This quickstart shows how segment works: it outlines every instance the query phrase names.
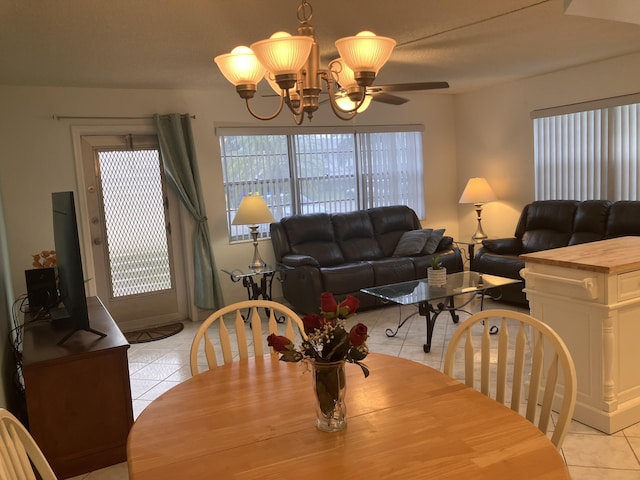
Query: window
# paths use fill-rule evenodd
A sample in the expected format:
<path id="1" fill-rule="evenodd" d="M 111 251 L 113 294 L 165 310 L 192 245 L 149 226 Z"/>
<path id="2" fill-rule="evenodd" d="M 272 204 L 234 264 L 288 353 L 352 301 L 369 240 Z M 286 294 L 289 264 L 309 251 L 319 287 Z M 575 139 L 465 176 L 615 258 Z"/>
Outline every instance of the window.
<path id="1" fill-rule="evenodd" d="M 259 129 L 219 129 L 224 182 L 227 204 L 227 219 L 231 241 L 250 239 L 248 228 L 231 224 L 243 196 L 255 192 L 261 194 L 276 219 L 295 214 L 318 212 L 346 212 L 364 208 L 401 204 L 411 206 L 420 217 L 424 213 L 422 141 L 421 127 L 415 127 L 400 131 L 360 131 L 333 129 L 311 133 L 293 134 L 285 132 L 265 133 Z M 268 236 L 268 228 L 261 228 L 261 236 Z"/>
<path id="2" fill-rule="evenodd" d="M 638 159 L 640 136 L 639 126 L 640 106 L 638 94 L 612 99 L 602 100 L 578 106 L 564 107 L 534 113 L 535 200 L 563 199 L 588 200 L 592 199 L 627 200 L 640 200 Z"/>

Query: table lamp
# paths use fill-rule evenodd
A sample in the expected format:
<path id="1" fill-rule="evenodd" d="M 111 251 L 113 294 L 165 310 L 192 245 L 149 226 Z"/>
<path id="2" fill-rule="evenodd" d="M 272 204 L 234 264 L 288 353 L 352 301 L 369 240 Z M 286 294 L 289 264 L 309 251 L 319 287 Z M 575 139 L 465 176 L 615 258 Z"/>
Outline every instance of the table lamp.
<path id="1" fill-rule="evenodd" d="M 497 200 L 497 197 L 485 178 L 478 177 L 469 179 L 458 203 L 465 204 L 470 203 L 474 204 L 477 215 L 477 227 L 475 232 L 472 237 L 475 242 L 479 242 L 488 237 L 483 231 L 481 223 L 481 213 L 483 204 L 489 202 Z"/>
<path id="2" fill-rule="evenodd" d="M 236 213 L 236 215 L 232 222 L 233 225 L 249 225 L 251 235 L 253 239 L 254 251 L 253 259 L 249 267 L 256 270 L 264 268 L 266 264 L 261 258 L 258 249 L 259 224 L 275 222 L 275 220 L 264 200 L 261 196 L 257 195 L 248 195 L 243 197 Z"/>

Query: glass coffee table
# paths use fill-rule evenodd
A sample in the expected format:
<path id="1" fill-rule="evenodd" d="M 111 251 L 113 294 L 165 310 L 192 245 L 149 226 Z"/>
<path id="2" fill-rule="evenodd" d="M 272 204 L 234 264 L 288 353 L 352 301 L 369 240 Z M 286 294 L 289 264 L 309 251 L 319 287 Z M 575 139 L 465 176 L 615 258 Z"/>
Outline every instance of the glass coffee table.
<path id="1" fill-rule="evenodd" d="M 389 338 L 395 336 L 399 330 L 412 316 L 419 314 L 425 317 L 427 328 L 426 342 L 423 347 L 425 353 L 429 353 L 431 346 L 431 340 L 436 319 L 443 312 L 450 312 L 454 324 L 460 320 L 456 312 L 461 311 L 470 314 L 470 312 L 462 309 L 473 300 L 477 294 L 481 295 L 481 310 L 483 306 L 484 294 L 490 290 L 497 289 L 505 285 L 519 283 L 519 280 L 469 271 L 448 274 L 446 285 L 438 287 L 429 285 L 426 278 L 418 280 L 362 289 L 359 291 L 379 298 L 387 302 L 391 302 L 403 305 L 414 305 L 418 306 L 418 311 L 401 320 L 395 330 L 387 328 L 386 333 Z M 473 294 L 456 307 L 454 303 L 454 298 L 464 294 Z M 499 292 L 492 292 L 492 298 L 499 299 Z M 494 334 L 498 327 L 492 327 Z"/>

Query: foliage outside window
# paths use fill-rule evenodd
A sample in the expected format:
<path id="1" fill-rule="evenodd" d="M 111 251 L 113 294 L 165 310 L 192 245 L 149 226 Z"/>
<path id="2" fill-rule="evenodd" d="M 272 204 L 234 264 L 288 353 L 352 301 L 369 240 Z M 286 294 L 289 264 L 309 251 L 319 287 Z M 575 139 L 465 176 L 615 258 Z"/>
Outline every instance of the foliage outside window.
<path id="1" fill-rule="evenodd" d="M 410 131 L 356 132 L 335 129 L 322 133 L 287 133 L 263 134 L 259 132 L 236 132 L 231 129 L 223 129 L 220 138 L 228 226 L 231 241 L 250 239 L 247 227 L 231 225 L 243 195 L 255 193 L 262 195 L 276 220 L 289 215 L 319 212 L 338 213 L 373 207 L 403 204 L 412 207 L 421 218 L 424 210 L 423 179 L 422 134 L 418 127 Z M 268 236 L 268 226 L 260 228 L 261 236 Z"/>

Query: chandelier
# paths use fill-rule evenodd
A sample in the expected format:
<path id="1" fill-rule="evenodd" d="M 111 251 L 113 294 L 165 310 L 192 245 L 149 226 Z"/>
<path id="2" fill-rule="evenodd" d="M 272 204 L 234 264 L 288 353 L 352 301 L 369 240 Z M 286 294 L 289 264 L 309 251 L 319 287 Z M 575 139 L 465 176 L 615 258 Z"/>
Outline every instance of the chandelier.
<path id="1" fill-rule="evenodd" d="M 390 38 L 377 36 L 367 30 L 354 36 L 342 38 L 335 42 L 340 57 L 331 61 L 328 69 L 320 68 L 319 46 L 315 39 L 314 28 L 309 22 L 312 17 L 312 6 L 303 0 L 298 7 L 297 16 L 300 23 L 295 36 L 282 32 L 274 33 L 270 38 L 253 43 L 250 47 L 240 46 L 233 49 L 231 53 L 219 55 L 214 60 L 227 80 L 234 84 L 240 97 L 244 99 L 251 115 L 260 120 L 270 120 L 278 116 L 286 105 L 293 115 L 296 124 L 301 125 L 306 117 L 311 120 L 319 105 L 324 82 L 328 91 L 328 99 L 334 114 L 342 120 L 349 120 L 367 107 L 372 98 L 365 89 L 372 85 L 379 70 L 389 58 L 396 42 Z M 250 102 L 257 90 L 257 85 L 264 77 L 280 98 L 278 107 L 271 116 L 259 116 L 251 107 Z"/>

